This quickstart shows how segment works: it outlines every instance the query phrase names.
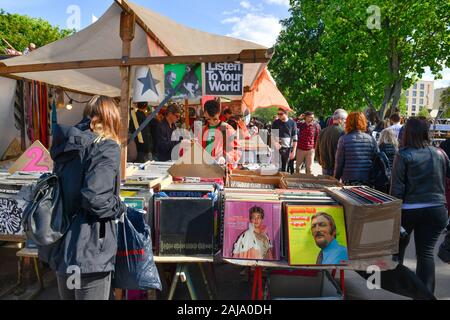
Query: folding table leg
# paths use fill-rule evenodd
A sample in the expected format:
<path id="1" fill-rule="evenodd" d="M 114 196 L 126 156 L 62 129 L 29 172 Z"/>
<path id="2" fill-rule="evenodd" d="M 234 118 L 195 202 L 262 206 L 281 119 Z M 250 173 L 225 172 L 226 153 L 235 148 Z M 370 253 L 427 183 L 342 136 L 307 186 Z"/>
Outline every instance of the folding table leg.
<path id="1" fill-rule="evenodd" d="M 342 293 L 344 300 L 346 295 L 345 284 L 345 273 L 343 269 L 341 270 L 340 271 L 340 284 L 342 292 Z"/>
<path id="2" fill-rule="evenodd" d="M 176 270 L 172 281 L 168 297 L 168 300 L 172 300 L 174 295 L 177 284 L 182 271 L 182 264 L 177 264 Z"/>
<path id="3" fill-rule="evenodd" d="M 208 296 L 212 301 L 214 298 L 212 291 L 212 289 L 211 289 L 202 263 L 198 263 L 198 265 L 200 269 L 202 275 L 206 290 L 207 290 Z"/>
<path id="4" fill-rule="evenodd" d="M 182 275 L 182 281 L 187 283 L 188 290 L 190 294 L 191 300 L 197 300 L 197 295 L 188 269 L 188 265 L 184 265 L 182 269 L 183 269 L 182 273 L 184 274 L 184 276 Z"/>

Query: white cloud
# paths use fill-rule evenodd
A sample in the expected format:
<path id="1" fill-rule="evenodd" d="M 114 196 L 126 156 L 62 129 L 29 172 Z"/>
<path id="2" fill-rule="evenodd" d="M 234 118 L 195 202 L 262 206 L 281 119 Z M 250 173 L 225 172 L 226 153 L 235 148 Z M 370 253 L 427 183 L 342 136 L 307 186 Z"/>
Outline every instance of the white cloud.
<path id="1" fill-rule="evenodd" d="M 221 21 L 222 24 L 235 23 L 237 23 L 241 21 L 241 18 L 237 17 L 229 17 L 231 18 L 227 18 Z"/>
<path id="2" fill-rule="evenodd" d="M 291 6 L 290 5 L 290 1 L 288 0 L 265 0 L 266 3 L 269 4 L 281 5 L 287 7 Z"/>
<path id="3" fill-rule="evenodd" d="M 244 9 L 248 9 L 252 8 L 252 6 L 250 2 L 246 1 L 241 1 L 240 4 L 240 6 L 244 8 Z"/>
<path id="4" fill-rule="evenodd" d="M 230 15 L 235 14 L 240 12 L 240 9 L 235 9 L 233 10 L 228 11 L 224 11 L 223 10 L 222 15 Z"/>
<path id="5" fill-rule="evenodd" d="M 279 22 L 279 19 L 273 16 L 264 16 L 250 13 L 245 16 L 241 18 L 234 19 L 234 24 L 232 27 L 232 32 L 226 35 L 254 42 L 265 46 L 270 47 L 274 45 L 279 34 L 282 28 Z"/>

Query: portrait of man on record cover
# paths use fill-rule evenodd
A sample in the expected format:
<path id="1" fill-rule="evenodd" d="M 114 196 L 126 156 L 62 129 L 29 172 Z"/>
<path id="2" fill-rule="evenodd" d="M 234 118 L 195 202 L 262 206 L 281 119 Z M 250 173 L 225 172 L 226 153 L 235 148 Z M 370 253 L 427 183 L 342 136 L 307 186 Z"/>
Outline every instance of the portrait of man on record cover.
<path id="1" fill-rule="evenodd" d="M 347 248 L 339 244 L 336 238 L 336 224 L 332 216 L 324 212 L 318 212 L 311 217 L 311 233 L 317 246 L 321 249 L 317 257 L 316 264 L 330 265 L 339 264 L 348 260 Z"/>

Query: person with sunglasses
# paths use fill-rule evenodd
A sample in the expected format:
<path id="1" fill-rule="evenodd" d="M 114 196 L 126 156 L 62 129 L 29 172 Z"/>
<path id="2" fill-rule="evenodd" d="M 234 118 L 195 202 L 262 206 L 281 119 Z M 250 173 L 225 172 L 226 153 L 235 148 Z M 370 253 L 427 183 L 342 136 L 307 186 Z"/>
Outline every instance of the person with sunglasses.
<path id="1" fill-rule="evenodd" d="M 289 161 L 295 159 L 296 154 L 298 137 L 297 126 L 294 120 L 290 119 L 286 110 L 279 108 L 277 113 L 278 119 L 275 120 L 272 125 L 272 134 L 275 134 L 274 130 L 278 130 L 278 141 L 275 141 L 275 146 L 276 150 L 280 153 L 281 160 L 281 164 L 280 171 L 286 172 Z"/>
<path id="2" fill-rule="evenodd" d="M 171 159 L 172 149 L 181 141 L 172 141 L 172 134 L 176 129 L 176 122 L 178 122 L 181 116 L 181 112 L 179 108 L 176 104 L 170 104 L 167 108 L 165 117 L 159 122 L 155 126 L 155 132 L 154 157 L 156 161 L 169 161 L 173 159 Z"/>

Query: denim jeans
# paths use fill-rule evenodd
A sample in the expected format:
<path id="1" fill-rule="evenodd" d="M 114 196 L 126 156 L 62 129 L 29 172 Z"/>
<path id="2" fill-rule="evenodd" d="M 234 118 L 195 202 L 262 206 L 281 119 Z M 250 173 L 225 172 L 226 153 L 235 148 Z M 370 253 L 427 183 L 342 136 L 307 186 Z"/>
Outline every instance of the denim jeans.
<path id="1" fill-rule="evenodd" d="M 411 234 L 414 230 L 414 237 L 417 260 L 416 273 L 428 289 L 433 293 L 435 288 L 435 274 L 434 249 L 439 236 L 446 226 L 448 221 L 447 210 L 444 205 L 437 207 L 431 207 L 427 208 L 402 210 L 402 226 L 408 234 L 408 236 L 400 239 L 399 250 L 399 263 L 403 264 L 404 256 L 411 237 Z"/>

